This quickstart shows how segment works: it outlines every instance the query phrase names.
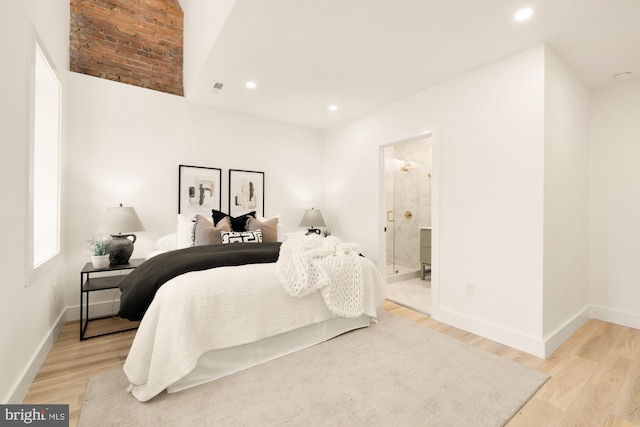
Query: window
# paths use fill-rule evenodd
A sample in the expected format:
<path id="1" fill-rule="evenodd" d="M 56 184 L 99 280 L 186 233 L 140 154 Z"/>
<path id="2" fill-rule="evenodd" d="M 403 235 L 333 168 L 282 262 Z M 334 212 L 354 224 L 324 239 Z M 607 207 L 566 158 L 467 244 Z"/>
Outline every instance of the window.
<path id="1" fill-rule="evenodd" d="M 31 247 L 32 269 L 36 269 L 55 257 L 59 253 L 60 247 L 60 156 L 61 134 L 61 85 L 40 44 L 35 42 L 35 67 L 33 87 L 33 122 L 30 158 L 30 216 L 33 221 Z"/>

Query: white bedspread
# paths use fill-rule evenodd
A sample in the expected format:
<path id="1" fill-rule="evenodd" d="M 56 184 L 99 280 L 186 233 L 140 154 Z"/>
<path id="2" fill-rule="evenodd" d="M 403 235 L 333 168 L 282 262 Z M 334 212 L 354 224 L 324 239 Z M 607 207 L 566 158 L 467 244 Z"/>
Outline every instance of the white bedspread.
<path id="1" fill-rule="evenodd" d="M 295 298 L 287 295 L 276 275 L 274 263 L 226 267 L 184 274 L 173 279 L 160 288 L 141 323 L 124 366 L 124 371 L 131 384 L 130 391 L 139 401 L 147 401 L 192 371 L 201 355 L 210 350 L 226 348 L 253 342 L 335 317 L 327 308 L 321 296 L 317 292 L 301 298 Z M 386 290 L 382 277 L 372 262 L 365 258 L 361 258 L 364 287 L 364 315 L 376 318 L 376 308 L 384 301 Z"/>

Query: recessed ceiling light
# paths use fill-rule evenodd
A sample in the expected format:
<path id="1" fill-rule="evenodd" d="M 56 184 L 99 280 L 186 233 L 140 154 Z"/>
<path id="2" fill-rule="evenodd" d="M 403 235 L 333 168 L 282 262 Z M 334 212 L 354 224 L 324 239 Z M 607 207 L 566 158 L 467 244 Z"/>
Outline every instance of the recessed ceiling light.
<path id="1" fill-rule="evenodd" d="M 632 74 L 630 71 L 624 71 L 626 72 L 615 73 L 613 77 L 618 80 L 624 80 L 630 78 Z"/>
<path id="2" fill-rule="evenodd" d="M 335 105 L 330 105 L 329 108 L 330 111 L 335 111 L 337 110 L 337 106 Z"/>
<path id="3" fill-rule="evenodd" d="M 251 89 L 255 89 L 256 87 L 256 83 L 252 81 L 247 81 L 245 84 L 246 88 Z"/>
<path id="4" fill-rule="evenodd" d="M 529 8 L 525 8 L 518 11 L 514 16 L 514 20 L 520 22 L 528 20 L 533 14 L 533 10 Z"/>

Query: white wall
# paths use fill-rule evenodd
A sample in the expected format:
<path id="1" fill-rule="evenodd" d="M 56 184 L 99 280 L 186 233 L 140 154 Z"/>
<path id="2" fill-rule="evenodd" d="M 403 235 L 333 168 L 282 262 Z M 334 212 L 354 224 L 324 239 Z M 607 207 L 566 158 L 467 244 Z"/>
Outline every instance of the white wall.
<path id="1" fill-rule="evenodd" d="M 64 307 L 59 287 L 54 287 L 63 277 L 60 265 L 64 259 L 64 253 L 51 271 L 33 283 L 28 283 L 26 259 L 28 184 L 28 163 L 31 69 L 34 36 L 33 27 L 38 32 L 63 84 L 68 62 L 69 3 L 65 0 L 24 0 L 4 2 L 0 26 L 3 60 L 0 82 L 0 105 L 2 149 L 0 175 L 2 202 L 0 206 L 1 218 L 4 225 L 3 236 L 5 244 L 0 247 L 0 257 L 3 276 L 0 303 L 0 360 L 0 402 L 17 402 L 21 401 L 35 372 L 50 347 Z"/>
<path id="2" fill-rule="evenodd" d="M 589 142 L 590 152 L 589 175 L 589 294 L 593 317 L 640 329 L 640 286 L 638 282 L 640 275 L 640 170 L 638 166 L 640 158 L 640 78 L 610 87 L 592 91 L 590 98 L 590 115 Z"/>
<path id="3" fill-rule="evenodd" d="M 433 266 L 434 318 L 535 354 L 542 354 L 542 285 L 544 122 L 544 46 L 538 46 L 383 108 L 350 123 L 327 131 L 325 157 L 327 186 L 325 203 L 334 234 L 363 244 L 365 254 L 380 263 L 377 249 L 382 243 L 382 225 L 379 184 L 379 146 L 434 131 L 434 245 L 438 246 Z M 465 283 L 475 284 L 475 297 L 464 296 Z"/>
<path id="4" fill-rule="evenodd" d="M 544 300 L 543 308 L 544 336 L 550 339 L 545 352 L 548 356 L 587 320 L 588 316 L 587 256 L 587 231 L 588 209 L 587 195 L 588 171 L 588 89 L 561 61 L 547 46 L 545 52 L 545 144 L 544 167 Z"/>
<path id="5" fill-rule="evenodd" d="M 206 84 L 212 84 L 208 78 L 203 76 L 213 76 L 212 65 L 208 59 L 209 55 L 222 28 L 236 0 L 218 0 L 214 2 L 209 0 L 179 0 L 183 13 L 184 43 L 183 76 L 185 93 L 186 97 L 197 94 L 198 90 L 207 90 Z"/>
<path id="6" fill-rule="evenodd" d="M 305 210 L 313 206 L 322 209 L 322 136 L 319 131 L 196 104 L 184 98 L 75 73 L 69 73 L 66 110 L 68 118 L 67 147 L 65 156 L 67 231 L 65 238 L 67 258 L 66 306 L 78 308 L 79 300 L 79 271 L 89 259 L 84 243 L 96 230 L 107 207 L 121 203 L 135 208 L 146 230 L 138 234 L 133 257 L 144 257 L 151 249 L 155 239 L 175 230 L 178 201 L 178 164 L 222 168 L 222 209 L 228 212 L 228 169 L 258 170 L 265 173 L 265 217 L 280 215 L 283 232 L 300 231 L 298 224 Z M 92 296 L 92 301 L 111 300 L 114 292 L 108 291 L 102 296 Z"/>

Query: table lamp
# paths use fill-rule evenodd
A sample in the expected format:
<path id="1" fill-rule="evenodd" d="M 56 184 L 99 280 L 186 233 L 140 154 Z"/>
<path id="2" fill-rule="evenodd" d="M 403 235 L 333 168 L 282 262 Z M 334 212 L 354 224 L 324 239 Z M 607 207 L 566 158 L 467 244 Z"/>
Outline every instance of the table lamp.
<path id="1" fill-rule="evenodd" d="M 134 232 L 144 231 L 145 229 L 133 207 L 123 207 L 121 203 L 118 207 L 109 207 L 96 233 L 106 233 L 111 235 L 112 239 L 109 243 L 108 248 L 110 264 L 124 264 L 128 263 L 134 248 L 134 244 L 137 238 Z"/>
<path id="2" fill-rule="evenodd" d="M 306 235 L 313 234 L 320 234 L 321 230 L 313 227 L 319 227 L 326 226 L 324 220 L 320 211 L 313 209 L 306 210 L 300 223 L 301 228 L 302 226 L 309 227 Z"/>

